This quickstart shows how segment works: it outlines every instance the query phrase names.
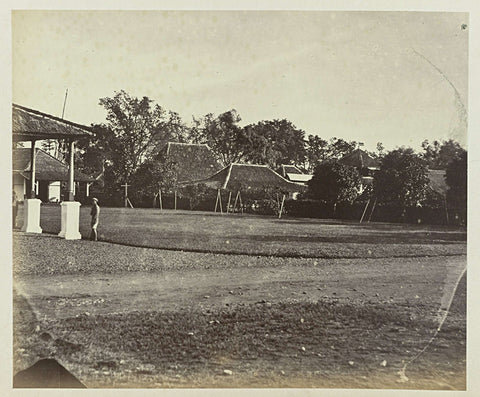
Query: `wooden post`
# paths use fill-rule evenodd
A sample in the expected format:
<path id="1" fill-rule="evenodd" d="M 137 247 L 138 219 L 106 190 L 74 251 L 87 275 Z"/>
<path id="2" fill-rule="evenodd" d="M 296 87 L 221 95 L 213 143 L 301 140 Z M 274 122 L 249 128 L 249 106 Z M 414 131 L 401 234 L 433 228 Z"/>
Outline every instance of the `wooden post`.
<path id="1" fill-rule="evenodd" d="M 239 203 L 241 211 L 242 215 L 243 213 L 243 205 L 241 197 L 240 191 L 238 192 L 239 196 Z"/>
<path id="2" fill-rule="evenodd" d="M 154 195 L 152 208 L 155 208 L 156 206 L 156 201 L 158 194 L 157 192 L 155 195 Z"/>
<path id="3" fill-rule="evenodd" d="M 74 140 L 70 141 L 70 156 L 69 171 L 68 192 L 68 201 L 74 201 Z"/>
<path id="4" fill-rule="evenodd" d="M 448 210 L 446 197 L 445 195 L 444 201 L 444 205 L 445 209 L 446 218 L 447 226 L 449 223 L 449 219 Z"/>
<path id="5" fill-rule="evenodd" d="M 369 198 L 366 204 L 365 208 L 363 212 L 359 223 L 362 223 L 364 217 L 367 210 L 368 206 L 370 202 L 370 200 Z"/>
<path id="6" fill-rule="evenodd" d="M 221 193 L 220 189 L 218 189 L 218 194 L 220 209 L 221 214 L 223 214 L 222 204 Z"/>
<path id="7" fill-rule="evenodd" d="M 35 185 L 36 163 L 36 152 L 35 147 L 36 141 L 34 140 L 32 141 L 31 142 L 30 163 L 30 174 L 31 186 L 30 191 L 28 195 L 29 198 L 34 199 L 36 196 L 35 189 Z"/>
<path id="8" fill-rule="evenodd" d="M 282 214 L 285 198 L 285 193 L 282 198 L 282 200 L 279 213 L 279 219 L 280 219 Z"/>
<path id="9" fill-rule="evenodd" d="M 238 198 L 240 194 L 240 191 L 237 191 L 237 196 L 236 194 L 233 210 L 233 212 L 235 212 Z"/>
<path id="10" fill-rule="evenodd" d="M 175 189 L 174 194 L 174 209 L 177 210 L 177 192 Z"/>
<path id="11" fill-rule="evenodd" d="M 228 202 L 226 212 L 228 215 L 230 205 L 232 192 L 230 190 L 229 195 Z"/>
<path id="12" fill-rule="evenodd" d="M 217 212 L 218 202 L 218 193 L 217 191 L 216 201 L 214 210 L 215 214 Z"/>
<path id="13" fill-rule="evenodd" d="M 373 214 L 377 200 L 377 199 L 376 197 L 371 211 L 368 219 L 367 223 L 369 223 Z"/>
<path id="14" fill-rule="evenodd" d="M 163 210 L 162 196 L 161 191 L 160 189 L 159 192 L 159 200 L 160 210 Z"/>
<path id="15" fill-rule="evenodd" d="M 121 187 L 124 187 L 124 206 L 125 208 L 128 207 L 128 186 L 131 186 L 127 183 L 126 181 L 124 185 L 121 185 Z"/>

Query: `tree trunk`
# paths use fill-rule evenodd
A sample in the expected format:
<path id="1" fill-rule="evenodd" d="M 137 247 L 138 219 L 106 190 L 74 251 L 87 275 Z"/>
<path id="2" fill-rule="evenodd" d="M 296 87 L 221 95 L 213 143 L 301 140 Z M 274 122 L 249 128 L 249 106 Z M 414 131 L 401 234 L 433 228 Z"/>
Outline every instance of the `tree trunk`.
<path id="1" fill-rule="evenodd" d="M 336 213 L 337 202 L 334 202 L 333 207 L 333 217 L 335 217 Z"/>

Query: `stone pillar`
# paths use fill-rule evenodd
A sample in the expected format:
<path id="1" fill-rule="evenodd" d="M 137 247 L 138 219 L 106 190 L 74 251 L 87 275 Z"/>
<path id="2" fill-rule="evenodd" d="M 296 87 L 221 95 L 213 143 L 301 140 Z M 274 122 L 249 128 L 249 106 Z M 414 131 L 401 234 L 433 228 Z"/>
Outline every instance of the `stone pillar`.
<path id="1" fill-rule="evenodd" d="M 61 203 L 61 230 L 58 236 L 65 239 L 70 240 L 74 240 L 81 239 L 81 235 L 79 231 L 80 206 L 80 202 L 70 201 L 66 201 Z"/>
<path id="2" fill-rule="evenodd" d="M 70 141 L 70 157 L 69 166 L 68 193 L 68 201 L 74 201 L 74 194 L 75 190 L 74 183 L 74 151 L 75 145 L 74 141 Z"/>
<path id="3" fill-rule="evenodd" d="M 30 180 L 31 182 L 30 191 L 27 196 L 28 198 L 32 199 L 36 198 L 36 149 L 35 144 L 36 146 L 36 142 L 34 139 L 32 142 L 31 140 L 30 161 Z"/>
<path id="4" fill-rule="evenodd" d="M 32 233 L 42 233 L 42 230 L 40 226 L 40 210 L 41 200 L 33 198 L 34 199 L 24 199 L 24 221 L 22 229 L 23 232 Z"/>

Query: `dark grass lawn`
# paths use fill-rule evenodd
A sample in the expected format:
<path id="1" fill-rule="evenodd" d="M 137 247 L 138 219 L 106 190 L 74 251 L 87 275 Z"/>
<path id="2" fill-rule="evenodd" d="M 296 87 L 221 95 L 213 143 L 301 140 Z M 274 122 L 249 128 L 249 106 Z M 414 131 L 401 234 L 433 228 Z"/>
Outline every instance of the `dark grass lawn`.
<path id="1" fill-rule="evenodd" d="M 373 257 L 432 256 L 466 254 L 466 231 L 452 228 L 418 225 L 389 224 L 381 223 L 360 224 L 352 221 L 284 218 L 280 219 L 273 216 L 264 216 L 202 212 L 147 209 L 101 208 L 99 238 L 104 241 L 137 246 L 192 251 L 260 255 L 265 255 L 338 258 Z M 56 205 L 43 205 L 41 212 L 41 226 L 44 232 L 57 234 L 60 230 L 60 207 Z M 80 231 L 84 239 L 89 237 L 90 207 L 81 207 Z"/>
<path id="2" fill-rule="evenodd" d="M 398 371 L 426 345 L 437 325 L 422 318 L 412 319 L 410 306 L 378 304 L 357 305 L 336 303 L 332 301 L 320 301 L 316 303 L 279 303 L 271 305 L 257 304 L 204 312 L 187 309 L 175 312 L 135 312 L 93 316 L 86 315 L 44 323 L 43 339 L 48 340 L 59 358 L 67 359 L 70 368 L 90 387 L 332 387 L 465 389 L 465 328 L 456 323 L 448 324 L 429 351 L 411 364 L 407 371 L 410 383 L 399 384 Z M 230 379 L 225 379 L 224 369 L 232 372 Z"/>

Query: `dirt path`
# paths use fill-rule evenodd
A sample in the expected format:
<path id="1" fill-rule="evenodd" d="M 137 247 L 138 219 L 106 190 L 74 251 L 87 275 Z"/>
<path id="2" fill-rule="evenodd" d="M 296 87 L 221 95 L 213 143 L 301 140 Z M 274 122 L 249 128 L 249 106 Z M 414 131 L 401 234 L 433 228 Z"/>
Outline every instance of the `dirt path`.
<path id="1" fill-rule="evenodd" d="M 174 270 L 151 272 L 127 272 L 116 274 L 85 274 L 50 276 L 24 276 L 15 278 L 14 285 L 18 292 L 26 297 L 39 317 L 66 318 L 85 313 L 94 315 L 123 312 L 159 310 L 166 311 L 185 307 L 202 308 L 217 307 L 266 301 L 271 303 L 283 301 L 316 301 L 324 298 L 337 299 L 341 301 L 369 301 L 374 302 L 421 303 L 432 317 L 448 301 L 455 284 L 466 263 L 466 256 L 453 257 L 353 260 L 318 260 L 308 266 L 290 265 L 244 268 L 188 270 Z"/>
<path id="2" fill-rule="evenodd" d="M 89 387 L 278 387 L 334 387 L 343 386 L 365 388 L 465 388 L 465 299 L 456 305 L 434 345 L 408 368 L 409 383 L 399 385 L 397 374 L 406 359 L 410 359 L 425 346 L 435 329 L 441 310 L 450 300 L 455 284 L 466 265 L 465 255 L 399 258 L 318 259 L 314 258 L 275 258 L 246 255 L 211 254 L 130 247 L 104 243 L 92 244 L 87 241 L 69 242 L 48 236 L 37 238 L 17 236 L 14 290 L 26 298 L 23 307 L 19 296 L 15 302 L 17 339 L 15 369 L 23 369 L 39 358 L 53 355 Z M 226 377 L 222 371 L 226 368 L 233 371 L 234 376 Z M 463 281 L 460 296 L 465 297 L 465 286 Z"/>

